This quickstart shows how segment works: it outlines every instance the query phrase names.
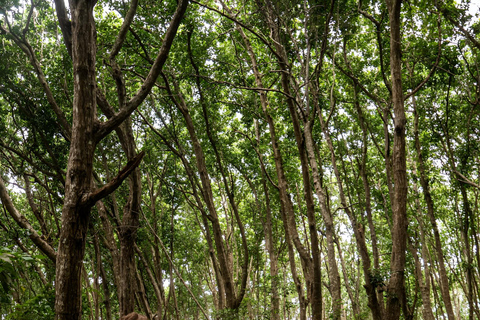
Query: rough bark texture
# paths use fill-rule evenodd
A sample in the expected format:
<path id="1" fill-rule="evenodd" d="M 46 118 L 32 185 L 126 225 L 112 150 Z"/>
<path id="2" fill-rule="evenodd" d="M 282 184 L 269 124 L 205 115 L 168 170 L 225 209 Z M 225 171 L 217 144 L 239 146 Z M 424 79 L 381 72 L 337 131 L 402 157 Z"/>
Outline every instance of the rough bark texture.
<path id="1" fill-rule="evenodd" d="M 62 212 L 62 223 L 57 256 L 55 289 L 56 293 L 55 310 L 57 320 L 72 320 L 81 319 L 81 274 L 85 249 L 85 243 L 91 209 L 90 205 L 80 206 L 82 196 L 89 193 L 92 182 L 93 157 L 96 144 L 94 134 L 96 115 L 96 87 L 95 70 L 96 40 L 95 23 L 93 17 L 93 9 L 95 1 L 71 1 L 73 35 L 72 48 L 74 83 L 73 116 L 72 135 L 66 178 L 64 206 Z"/>
<path id="2" fill-rule="evenodd" d="M 97 96 L 95 63 L 96 51 L 96 35 L 93 11 L 96 1 L 90 0 L 70 0 L 71 25 L 68 19 L 64 5 L 61 1 L 56 2 L 58 16 L 65 42 L 73 61 L 74 96 L 73 103 L 73 119 L 70 150 L 65 183 L 65 196 L 62 214 L 62 224 L 57 257 L 56 280 L 56 300 L 55 305 L 56 319 L 68 319 L 73 320 L 81 318 L 81 277 L 82 263 L 85 250 L 85 242 L 91 208 L 97 201 L 114 191 L 128 174 L 130 170 L 134 171 L 130 180 L 130 196 L 124 209 L 123 226 L 120 231 L 121 252 L 120 277 L 118 277 L 120 307 L 122 316 L 132 311 L 134 307 L 135 268 L 133 251 L 140 204 L 140 176 L 137 167 L 139 161 L 124 173 L 123 177 L 119 176 L 103 188 L 91 193 L 93 161 L 96 144 L 129 117 L 149 93 L 162 69 L 179 25 L 189 1 L 180 1 L 166 34 L 160 50 L 143 86 L 127 104 L 124 99 L 124 88 L 121 81 L 117 81 L 119 96 L 120 112 L 107 114 L 110 120 L 102 124 L 96 119 L 97 114 L 96 110 L 97 102 L 106 109 L 111 109 L 107 101 L 101 94 Z M 123 125 L 127 131 L 127 140 L 123 146 L 129 160 L 137 159 L 131 133 L 131 127 L 129 123 Z M 131 9 L 116 43 L 114 52 L 118 52 L 125 36 L 127 28 L 135 11 L 136 5 L 132 5 Z"/>
<path id="3" fill-rule="evenodd" d="M 401 4 L 401 0 L 387 0 L 390 22 L 390 33 L 391 37 L 390 46 L 390 59 L 392 90 L 392 99 L 394 111 L 394 136 L 393 159 L 394 197 L 392 216 L 393 223 L 392 228 L 392 242 L 393 244 L 391 258 L 391 275 L 387 289 L 387 300 L 386 317 L 390 320 L 399 320 L 402 307 L 405 303 L 404 270 L 405 270 L 407 230 L 408 223 L 406 213 L 407 187 L 406 162 L 405 141 L 405 132 L 406 118 L 405 113 L 402 80 L 401 40 L 400 31 L 401 23 L 400 18 Z"/>

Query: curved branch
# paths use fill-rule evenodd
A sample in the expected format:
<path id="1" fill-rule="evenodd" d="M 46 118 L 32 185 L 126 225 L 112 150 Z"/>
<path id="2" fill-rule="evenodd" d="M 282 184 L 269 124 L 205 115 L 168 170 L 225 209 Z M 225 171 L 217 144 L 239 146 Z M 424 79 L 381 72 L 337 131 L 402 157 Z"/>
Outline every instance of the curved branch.
<path id="1" fill-rule="evenodd" d="M 64 43 L 71 58 L 72 55 L 72 24 L 67 14 L 65 6 L 65 0 L 54 0 L 55 4 L 58 22 L 63 35 Z"/>
<path id="2" fill-rule="evenodd" d="M 0 199 L 2 203 L 11 216 L 21 228 L 26 229 L 29 233 L 29 237 L 32 241 L 51 261 L 56 262 L 56 253 L 53 247 L 46 241 L 42 238 L 32 226 L 25 216 L 24 216 L 17 210 L 10 197 L 8 193 L 3 180 L 0 175 Z"/>
<path id="3" fill-rule="evenodd" d="M 131 100 L 127 102 L 125 106 L 120 109 L 120 111 L 107 121 L 100 125 L 96 135 L 96 141 L 100 141 L 126 119 L 145 99 L 150 92 L 162 70 L 163 67 L 168 57 L 169 52 L 180 24 L 188 5 L 188 0 L 180 0 L 175 13 L 165 34 L 163 42 L 155 61 L 150 70 L 150 71 L 140 89 Z"/>
<path id="4" fill-rule="evenodd" d="M 138 5 L 138 0 L 132 0 L 129 10 L 126 15 L 124 19 L 123 23 L 118 34 L 115 42 L 110 53 L 109 58 L 111 60 L 115 59 L 115 58 L 119 52 L 122 47 L 128 31 L 132 23 L 135 16 Z"/>
<path id="5" fill-rule="evenodd" d="M 119 172 L 115 178 L 102 187 L 90 193 L 83 195 L 80 205 L 85 206 L 92 206 L 98 201 L 104 198 L 108 195 L 115 191 L 134 169 L 137 168 L 145 154 L 145 151 L 142 151 L 134 158 L 128 162 L 126 166 Z"/>

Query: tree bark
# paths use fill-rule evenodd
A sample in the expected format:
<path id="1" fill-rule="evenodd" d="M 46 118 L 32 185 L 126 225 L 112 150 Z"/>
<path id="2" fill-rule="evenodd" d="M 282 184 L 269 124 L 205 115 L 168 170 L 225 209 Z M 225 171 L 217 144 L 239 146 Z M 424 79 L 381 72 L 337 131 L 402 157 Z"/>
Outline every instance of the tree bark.
<path id="1" fill-rule="evenodd" d="M 66 178 L 64 206 L 62 212 L 62 221 L 57 258 L 55 289 L 56 293 L 55 310 L 57 320 L 80 320 L 82 315 L 81 308 L 81 275 L 85 250 L 86 233 L 88 229 L 91 207 L 90 205 L 81 205 L 83 194 L 89 194 L 92 182 L 93 157 L 97 141 L 95 137 L 96 105 L 96 79 L 95 72 L 96 50 L 96 35 L 93 9 L 96 1 L 86 0 L 71 3 L 73 34 L 72 48 L 74 87 L 72 135 Z"/>
<path id="2" fill-rule="evenodd" d="M 394 197 L 392 216 L 393 224 L 391 233 L 393 246 L 392 249 L 390 269 L 391 269 L 391 276 L 387 288 L 387 302 L 386 315 L 388 320 L 399 320 L 402 307 L 406 304 L 405 287 L 405 274 L 407 231 L 408 224 L 406 212 L 407 190 L 406 158 L 405 143 L 405 126 L 407 122 L 405 114 L 402 80 L 402 59 L 400 30 L 401 26 L 400 14 L 401 10 L 401 0 L 387 0 L 390 22 L 390 59 L 392 90 L 392 99 L 394 111 L 394 136 L 393 159 Z"/>
<path id="3" fill-rule="evenodd" d="M 449 282 L 446 270 L 443 251 L 438 228 L 435 217 L 434 208 L 434 203 L 430 192 L 430 188 L 426 173 L 419 136 L 419 117 L 416 103 L 415 96 L 412 96 L 412 101 L 414 108 L 414 131 L 415 145 L 417 156 L 418 169 L 420 174 L 420 182 L 421 184 L 425 202 L 427 206 L 427 212 L 434 235 L 436 253 L 439 266 L 439 273 L 440 287 L 447 314 L 449 320 L 455 320 L 449 289 Z"/>

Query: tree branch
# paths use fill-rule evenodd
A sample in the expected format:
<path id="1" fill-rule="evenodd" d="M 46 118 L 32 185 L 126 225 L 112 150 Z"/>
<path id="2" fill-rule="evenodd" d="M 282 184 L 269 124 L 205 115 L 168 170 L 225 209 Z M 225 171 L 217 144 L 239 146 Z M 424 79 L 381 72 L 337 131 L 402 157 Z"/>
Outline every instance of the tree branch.
<path id="1" fill-rule="evenodd" d="M 32 241 L 51 261 L 56 262 L 56 253 L 52 246 L 39 235 L 29 222 L 26 217 L 21 214 L 16 208 L 13 203 L 8 193 L 3 180 L 0 175 L 0 199 L 2 203 L 11 216 L 21 228 L 26 229 L 29 233 L 29 237 Z"/>
<path id="2" fill-rule="evenodd" d="M 141 104 L 150 92 L 162 70 L 163 67 L 168 57 L 169 52 L 180 24 L 188 5 L 188 0 L 180 0 L 175 13 L 165 34 L 163 42 L 158 54 L 153 65 L 150 70 L 150 71 L 141 87 L 134 97 L 111 118 L 107 121 L 100 125 L 99 129 L 96 134 L 96 140 L 99 141 L 101 140 L 119 125 Z"/>
<path id="3" fill-rule="evenodd" d="M 104 198 L 108 195 L 115 191 L 120 185 L 128 176 L 140 163 L 145 154 L 145 151 L 141 151 L 136 157 L 129 161 L 125 167 L 119 172 L 115 178 L 102 187 L 94 191 L 84 195 L 82 198 L 80 205 L 85 206 L 92 206 L 98 201 Z"/>
<path id="4" fill-rule="evenodd" d="M 63 112 L 57 103 L 52 92 L 41 67 L 40 63 L 36 57 L 33 49 L 29 43 L 25 38 L 21 38 L 14 33 L 0 25 L 0 30 L 10 35 L 17 46 L 26 54 L 34 68 L 36 74 L 39 81 L 42 86 L 47 99 L 53 110 L 56 115 L 61 127 L 63 134 L 67 141 L 70 141 L 71 133 L 71 128 Z"/>

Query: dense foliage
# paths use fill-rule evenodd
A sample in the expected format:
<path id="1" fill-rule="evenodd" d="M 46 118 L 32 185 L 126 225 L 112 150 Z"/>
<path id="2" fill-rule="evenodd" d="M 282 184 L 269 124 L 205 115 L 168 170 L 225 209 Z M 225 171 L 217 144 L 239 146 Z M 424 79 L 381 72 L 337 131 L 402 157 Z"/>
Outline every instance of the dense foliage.
<path id="1" fill-rule="evenodd" d="M 93 128 L 102 128 L 142 92 L 163 49 L 174 15 L 182 18 L 166 60 L 144 99 L 130 116 L 99 138 L 92 152 L 91 194 L 112 183 L 116 185 L 100 196 L 78 195 L 78 207 L 94 198 L 86 213 L 87 233 L 73 229 L 72 236 L 82 240 L 85 248 L 80 262 L 82 319 L 116 319 L 134 309 L 152 319 L 400 319 L 421 319 L 480 319 L 480 223 L 480 14 L 478 5 L 465 1 L 334 0 L 330 1 L 262 0 L 189 1 L 185 14 L 178 14 L 183 1 L 139 1 L 138 6 L 115 0 L 98 0 L 93 9 L 96 33 L 93 97 L 98 102 Z M 66 196 L 73 180 L 72 147 L 78 122 L 78 86 L 75 41 L 67 38 L 57 4 L 42 0 L 27 2 L 0 0 L 0 198 L 2 205 L 0 241 L 0 317 L 8 319 L 53 319 L 60 294 L 56 281 L 64 256 L 57 256 L 66 214 Z M 119 32 L 133 7 L 134 15 L 118 48 Z M 393 47 L 396 26 L 400 33 L 399 50 Z M 125 268 L 131 250 L 133 269 Z M 400 24 L 393 23 L 398 3 Z M 402 61 L 396 74 L 395 55 Z"/>

